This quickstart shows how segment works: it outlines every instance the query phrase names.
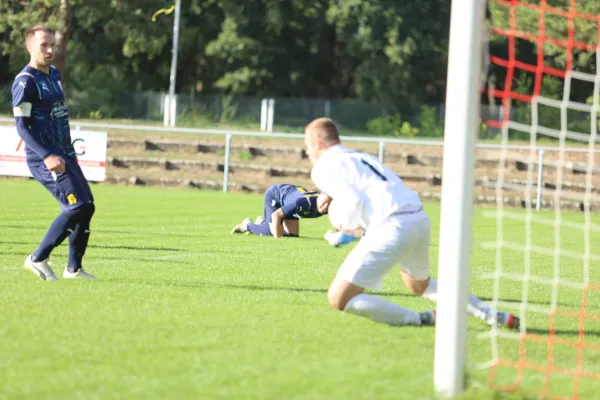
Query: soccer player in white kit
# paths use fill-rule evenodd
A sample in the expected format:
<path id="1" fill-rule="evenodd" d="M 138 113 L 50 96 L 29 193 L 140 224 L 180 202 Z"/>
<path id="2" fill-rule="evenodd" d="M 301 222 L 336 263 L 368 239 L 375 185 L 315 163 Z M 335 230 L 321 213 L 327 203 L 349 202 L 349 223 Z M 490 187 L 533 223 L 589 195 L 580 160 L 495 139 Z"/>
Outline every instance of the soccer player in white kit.
<path id="1" fill-rule="evenodd" d="M 347 234 L 358 228 L 364 230 L 364 235 L 346 258 L 328 290 L 328 300 L 331 306 L 341 311 L 362 316 L 378 322 L 394 325 L 435 325 L 435 311 L 419 312 L 405 308 L 374 295 L 364 293 L 365 289 L 379 290 L 387 273 L 399 264 L 400 272 L 407 287 L 414 294 L 436 302 L 437 295 L 437 281 L 429 276 L 429 260 L 430 220 L 423 208 L 418 194 L 407 187 L 393 171 L 386 167 L 374 156 L 349 149 L 341 145 L 338 131 L 334 122 L 328 118 L 319 118 L 306 125 L 305 133 L 306 152 L 313 164 L 311 175 L 316 187 L 333 198 L 332 207 L 343 207 L 344 212 L 340 231 L 327 237 L 330 244 L 337 246 L 351 241 L 355 238 Z M 494 310 L 475 296 L 469 295 L 468 313 L 492 325 L 496 324 L 514 329 L 519 327 L 519 318 L 513 314 Z M 336 199 L 343 199 L 343 203 L 336 204 Z"/>

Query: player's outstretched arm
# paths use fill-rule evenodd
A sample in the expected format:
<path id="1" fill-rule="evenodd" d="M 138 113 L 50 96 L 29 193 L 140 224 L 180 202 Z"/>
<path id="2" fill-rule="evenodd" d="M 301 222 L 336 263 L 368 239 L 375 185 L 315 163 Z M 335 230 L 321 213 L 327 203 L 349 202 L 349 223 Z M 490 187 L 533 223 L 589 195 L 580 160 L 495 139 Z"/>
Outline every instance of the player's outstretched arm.
<path id="1" fill-rule="evenodd" d="M 284 232 L 283 223 L 284 215 L 282 210 L 279 209 L 272 213 L 271 218 L 270 230 L 274 238 L 280 238 L 284 236 Z"/>

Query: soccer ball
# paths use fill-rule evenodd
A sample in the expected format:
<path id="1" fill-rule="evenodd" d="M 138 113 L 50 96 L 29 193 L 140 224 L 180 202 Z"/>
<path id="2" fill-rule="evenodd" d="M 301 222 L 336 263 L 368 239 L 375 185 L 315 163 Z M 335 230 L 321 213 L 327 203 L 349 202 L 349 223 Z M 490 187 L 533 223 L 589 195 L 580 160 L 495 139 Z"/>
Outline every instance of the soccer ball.
<path id="1" fill-rule="evenodd" d="M 339 231 L 343 227 L 347 229 L 353 229 L 359 227 L 361 222 L 360 215 L 360 210 L 357 210 L 355 204 L 350 204 L 342 199 L 334 199 L 330 204 L 328 210 L 328 214 L 330 222 L 335 229 Z"/>
<path id="2" fill-rule="evenodd" d="M 336 230 L 340 230 L 341 228 L 342 222 L 340 214 L 341 213 L 339 203 L 341 202 L 333 200 L 330 204 L 328 210 L 328 214 L 329 220 L 331 224 Z"/>

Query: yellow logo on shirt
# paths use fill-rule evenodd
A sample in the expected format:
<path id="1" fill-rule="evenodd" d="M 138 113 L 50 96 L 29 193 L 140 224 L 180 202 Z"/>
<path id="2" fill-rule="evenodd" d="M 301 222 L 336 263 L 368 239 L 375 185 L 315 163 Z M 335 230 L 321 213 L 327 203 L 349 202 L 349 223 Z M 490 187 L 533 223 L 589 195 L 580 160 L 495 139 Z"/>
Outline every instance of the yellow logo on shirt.
<path id="1" fill-rule="evenodd" d="M 77 203 L 77 200 L 74 194 L 71 194 L 67 195 L 68 204 L 73 205 Z"/>

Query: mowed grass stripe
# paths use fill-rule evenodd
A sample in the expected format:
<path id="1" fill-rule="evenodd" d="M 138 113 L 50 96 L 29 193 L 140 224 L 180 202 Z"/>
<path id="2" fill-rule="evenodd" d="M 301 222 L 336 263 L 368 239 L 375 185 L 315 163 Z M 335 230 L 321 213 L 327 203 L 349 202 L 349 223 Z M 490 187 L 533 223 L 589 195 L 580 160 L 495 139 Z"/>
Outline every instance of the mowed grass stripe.
<path id="1" fill-rule="evenodd" d="M 432 399 L 434 328 L 392 328 L 334 311 L 326 303 L 326 289 L 349 249 L 333 249 L 321 237 L 329 225 L 326 218 L 301 221 L 301 239 L 274 240 L 270 238 L 229 234 L 231 227 L 244 218 L 262 214 L 262 196 L 256 195 L 189 190 L 93 185 L 97 206 L 90 243 L 84 266 L 101 278 L 97 282 L 43 282 L 20 268 L 26 255 L 32 252 L 59 209 L 47 192 L 33 181 L 5 180 L 0 181 L 0 268 L 0 377 L 0 398 L 106 398 L 317 399 Z M 422 311 L 434 305 L 407 292 L 396 272 L 387 278 L 381 294 L 391 301 Z M 485 362 L 491 358 L 491 340 L 475 338 L 489 329 L 479 321 L 469 321 L 469 365 Z M 494 399 L 498 395 L 485 388 L 489 370 L 471 370 L 465 399 Z M 496 219 L 482 216 L 491 208 L 476 211 L 473 222 L 477 242 L 497 240 Z M 473 272 L 493 272 L 496 265 L 496 252 L 473 246 Z M 437 273 L 439 205 L 426 204 L 433 225 L 431 251 L 432 275 Z M 523 283 L 501 281 L 501 299 L 519 309 L 523 291 Z M 502 264 L 509 273 L 523 273 L 524 253 L 503 248 Z M 560 278 L 582 279 L 582 260 L 560 257 Z M 583 232 L 565 228 L 560 234 L 564 248 L 583 254 Z M 553 229 L 533 223 L 532 243 L 550 248 L 555 241 Z M 511 242 L 524 243 L 527 231 L 523 222 L 505 219 L 504 230 Z M 555 363 L 565 368 L 576 368 L 576 349 L 554 346 Z M 554 259 L 532 254 L 532 271 L 541 276 L 554 276 Z M 548 315 L 527 313 L 528 330 L 543 336 L 548 334 Z M 530 285 L 528 302 L 548 306 L 552 293 L 546 286 Z M 578 309 L 582 293 L 560 288 L 558 301 L 562 308 Z M 500 357 L 519 360 L 518 340 L 497 339 Z M 564 320 L 557 323 L 557 336 L 577 341 L 577 321 Z M 555 374 L 551 379 L 553 394 L 568 395 L 574 379 Z M 527 358 L 540 364 L 548 361 L 548 345 L 528 345 Z M 492 298 L 493 281 L 473 279 L 472 290 L 482 298 Z M 522 390 L 541 391 L 544 375 L 525 373 Z M 52 262 L 56 272 L 65 267 L 67 252 L 66 242 L 53 253 Z M 581 379 L 579 398 L 594 398 L 594 380 Z M 586 321 L 586 340 L 599 343 L 600 327 Z M 594 371 L 600 368 L 594 352 L 585 353 L 584 368 Z M 515 371 L 500 369 L 497 383 L 514 383 Z M 562 214 L 572 222 L 584 221 L 581 214 Z M 600 272 L 597 265 L 590 265 L 590 276 L 595 280 Z M 589 300 L 588 311 L 598 313 L 598 302 Z M 592 232 L 592 244 L 600 238 Z"/>

